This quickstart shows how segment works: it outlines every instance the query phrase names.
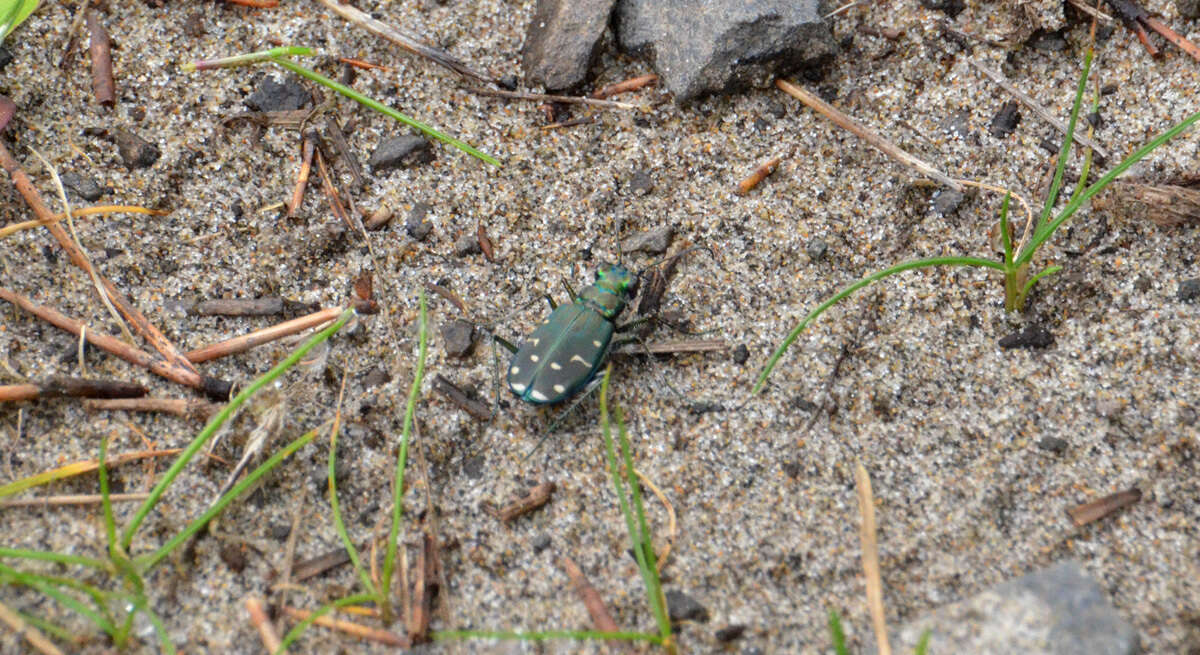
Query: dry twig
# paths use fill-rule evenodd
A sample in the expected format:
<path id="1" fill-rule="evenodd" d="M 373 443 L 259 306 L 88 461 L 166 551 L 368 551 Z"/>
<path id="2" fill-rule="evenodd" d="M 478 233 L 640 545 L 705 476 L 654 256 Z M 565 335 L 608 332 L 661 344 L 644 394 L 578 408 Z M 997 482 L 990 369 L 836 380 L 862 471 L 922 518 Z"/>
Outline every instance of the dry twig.
<path id="1" fill-rule="evenodd" d="M 111 53 L 111 40 L 107 31 L 101 23 L 97 12 L 93 10 L 87 10 L 86 20 L 90 34 L 90 50 L 92 81 L 94 94 L 98 103 L 111 108 L 115 103 L 115 89 Z"/>
<path id="2" fill-rule="evenodd" d="M 553 481 L 540 484 L 530 489 L 526 495 L 506 505 L 497 512 L 497 516 L 501 521 L 510 522 L 541 507 L 547 503 L 556 489 L 556 485 Z"/>
<path id="3" fill-rule="evenodd" d="M 192 363 L 198 363 L 248 350 L 252 348 L 310 328 L 322 325 L 337 318 L 345 310 L 339 306 L 320 311 L 211 345 L 188 352 L 186 356 Z"/>
<path id="4" fill-rule="evenodd" d="M 599 631 L 610 632 L 619 632 L 620 630 L 618 626 L 607 609 L 602 598 L 599 593 L 589 582 L 578 565 L 570 558 L 562 555 L 559 559 L 559 564 L 566 572 L 576 593 L 584 604 L 592 619 L 594 628 Z"/>
<path id="5" fill-rule="evenodd" d="M 871 615 L 879 655 L 892 655 L 888 637 L 882 595 L 882 586 L 873 493 L 868 473 L 862 463 L 856 463 L 855 474 L 857 494 L 861 518 L 859 535 L 862 548 L 862 562 L 866 586 L 866 593 L 869 611 Z"/>
<path id="6" fill-rule="evenodd" d="M 1102 498 L 1068 509 L 1067 513 L 1076 527 L 1081 527 L 1089 523 L 1099 520 L 1140 501 L 1142 493 L 1137 487 L 1111 494 Z"/>

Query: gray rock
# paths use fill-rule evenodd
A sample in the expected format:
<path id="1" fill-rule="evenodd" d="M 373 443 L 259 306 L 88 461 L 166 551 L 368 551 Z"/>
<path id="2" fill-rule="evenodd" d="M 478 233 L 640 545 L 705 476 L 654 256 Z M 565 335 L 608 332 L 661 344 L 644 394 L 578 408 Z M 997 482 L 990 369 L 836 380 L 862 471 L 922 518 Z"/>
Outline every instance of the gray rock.
<path id="1" fill-rule="evenodd" d="M 99 199 L 103 194 L 105 189 L 98 184 L 95 180 L 90 177 L 70 172 L 66 172 L 61 175 L 61 180 L 64 186 L 74 192 L 81 198 L 89 202 L 93 202 Z"/>
<path id="2" fill-rule="evenodd" d="M 461 319 L 456 319 L 442 325 L 441 332 L 446 353 L 454 357 L 467 357 L 473 349 L 475 329 L 471 322 Z"/>
<path id="3" fill-rule="evenodd" d="M 1131 655 L 1138 651 L 1137 632 L 1113 608 L 1100 585 L 1088 577 L 1080 562 L 1068 560 L 1004 583 L 964 601 L 943 607 L 902 627 L 892 640 L 893 652 L 911 652 L 924 630 L 931 630 L 928 653 L 970 653 L 974 655 L 1033 653 L 1048 655 Z M 876 652 L 873 643 L 862 652 Z"/>
<path id="4" fill-rule="evenodd" d="M 416 241 L 423 241 L 432 233 L 432 224 L 425 218 L 432 207 L 425 203 L 417 202 L 413 207 L 405 221 L 405 228 L 408 234 Z"/>
<path id="5" fill-rule="evenodd" d="M 572 88 L 586 81 L 591 67 L 599 53 L 601 41 L 616 0 L 538 0 L 534 15 L 527 29 L 525 43 L 522 53 L 523 65 L 527 82 L 541 84 L 550 90 L 563 90 Z"/>
<path id="6" fill-rule="evenodd" d="M 675 231 L 673 225 L 664 225 L 630 237 L 621 242 L 621 253 L 644 252 L 650 254 L 660 254 L 666 252 L 672 242 Z"/>
<path id="7" fill-rule="evenodd" d="M 822 8 L 820 0 L 623 0 L 617 8 L 617 33 L 622 47 L 633 52 L 648 54 L 665 85 L 681 103 L 709 93 L 729 93 L 753 86 L 766 86 L 775 77 L 822 65 L 834 56 L 836 45 L 829 27 L 821 18 Z"/>
<path id="8" fill-rule="evenodd" d="M 367 162 L 373 172 L 377 173 L 388 170 L 428 163 L 434 158 L 430 143 L 424 138 L 413 135 L 405 135 L 388 139 L 378 145 Z"/>
<path id="9" fill-rule="evenodd" d="M 312 103 L 312 98 L 308 91 L 297 81 L 286 76 L 281 83 L 270 75 L 266 75 L 252 94 L 243 101 L 246 106 L 255 111 L 288 111 L 300 109 Z"/>
<path id="10" fill-rule="evenodd" d="M 1183 302 L 1194 302 L 1200 299 L 1200 277 L 1181 281 L 1177 293 L 1177 299 Z"/>
<path id="11" fill-rule="evenodd" d="M 1200 18 L 1200 0 L 1175 0 L 1177 10 L 1182 17 L 1190 19 Z"/>
<path id="12" fill-rule="evenodd" d="M 454 246 L 454 254 L 459 257 L 466 257 L 472 255 L 478 254 L 482 252 L 477 238 L 474 234 L 468 234 L 457 240 Z"/>
<path id="13" fill-rule="evenodd" d="M 684 592 L 676 590 L 667 590 L 665 596 L 669 615 L 672 622 L 691 621 L 706 623 L 709 619 L 709 611 L 696 600 Z"/>
<path id="14" fill-rule="evenodd" d="M 828 249 L 827 243 L 823 240 L 819 238 L 814 238 L 806 245 L 805 250 L 811 261 L 815 262 L 823 258 Z"/>
<path id="15" fill-rule="evenodd" d="M 111 136 L 118 148 L 119 153 L 125 166 L 131 170 L 137 168 L 146 168 L 151 166 L 160 158 L 160 151 L 157 146 L 146 141 L 134 133 L 115 127 L 111 132 Z"/>

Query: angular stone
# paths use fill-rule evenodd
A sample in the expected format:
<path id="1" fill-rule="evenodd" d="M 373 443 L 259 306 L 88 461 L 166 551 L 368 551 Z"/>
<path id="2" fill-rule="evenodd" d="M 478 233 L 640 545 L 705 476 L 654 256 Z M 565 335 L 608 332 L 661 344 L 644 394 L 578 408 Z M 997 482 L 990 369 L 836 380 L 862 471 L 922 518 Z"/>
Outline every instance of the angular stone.
<path id="1" fill-rule="evenodd" d="M 525 45 L 522 51 L 523 66 L 527 83 L 542 84 L 549 90 L 563 90 L 575 87 L 586 81 L 591 67 L 599 53 L 601 43 L 615 0 L 538 0 L 534 15 L 526 31 Z"/>
<path id="2" fill-rule="evenodd" d="M 405 135 L 388 139 L 380 143 L 373 152 L 367 163 L 375 173 L 397 168 L 427 163 L 433 160 L 434 156 L 429 141 L 421 137 L 413 135 Z"/>
<path id="3" fill-rule="evenodd" d="M 650 254 L 662 254 L 669 248 L 675 233 L 674 225 L 664 225 L 630 237 L 621 242 L 621 253 L 644 252 Z"/>
<path id="4" fill-rule="evenodd" d="M 1047 655 L 1131 655 L 1139 650 L 1136 630 L 1117 613 L 1099 584 L 1090 578 L 1079 562 L 1067 560 L 1007 582 L 966 600 L 943 607 L 902 627 L 891 641 L 895 653 L 911 652 L 924 630 L 931 630 L 928 653 L 967 653 L 983 655 L 1007 653 L 1037 653 Z M 876 652 L 872 642 L 862 652 Z"/>
<path id="5" fill-rule="evenodd" d="M 254 92 L 243 101 L 246 106 L 255 111 L 286 111 L 300 109 L 312 103 L 312 98 L 308 91 L 298 82 L 289 78 L 283 78 L 282 83 L 270 75 L 266 75 Z"/>
<path id="6" fill-rule="evenodd" d="M 131 170 L 138 168 L 146 168 L 151 166 L 160 158 L 160 151 L 157 146 L 144 140 L 139 136 L 131 132 L 115 127 L 111 132 L 112 139 L 116 144 L 124 165 Z"/>
<path id="7" fill-rule="evenodd" d="M 617 8 L 617 31 L 621 46 L 629 51 L 648 54 L 665 86 L 675 95 L 677 102 L 684 102 L 710 93 L 729 93 L 755 86 L 766 86 L 776 77 L 819 66 L 831 59 L 837 50 L 829 26 L 822 20 L 820 0 L 623 0 Z"/>

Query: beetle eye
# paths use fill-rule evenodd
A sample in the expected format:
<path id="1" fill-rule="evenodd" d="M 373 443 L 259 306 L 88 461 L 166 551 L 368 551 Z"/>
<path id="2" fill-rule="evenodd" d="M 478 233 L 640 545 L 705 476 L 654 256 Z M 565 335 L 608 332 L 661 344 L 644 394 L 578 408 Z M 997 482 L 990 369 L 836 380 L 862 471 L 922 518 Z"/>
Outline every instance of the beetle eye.
<path id="1" fill-rule="evenodd" d="M 634 277 L 627 285 L 628 296 L 632 297 L 636 297 L 640 284 L 640 278 Z"/>

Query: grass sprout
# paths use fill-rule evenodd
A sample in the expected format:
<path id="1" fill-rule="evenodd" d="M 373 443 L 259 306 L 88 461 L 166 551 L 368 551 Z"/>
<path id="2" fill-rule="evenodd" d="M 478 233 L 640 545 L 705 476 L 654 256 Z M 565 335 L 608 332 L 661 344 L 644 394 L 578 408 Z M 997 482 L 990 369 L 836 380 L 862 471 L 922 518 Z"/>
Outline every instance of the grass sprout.
<path id="1" fill-rule="evenodd" d="M 865 286 L 896 274 L 911 270 L 941 266 L 966 266 L 995 269 L 1004 276 L 1005 308 L 1008 312 L 1020 312 L 1036 283 L 1061 270 L 1061 266 L 1051 265 L 1031 275 L 1029 271 L 1036 253 L 1071 218 L 1090 200 L 1132 166 L 1200 120 L 1200 111 L 1193 114 L 1139 148 L 1091 185 L 1086 185 L 1091 158 L 1089 149 L 1078 185 L 1065 206 L 1055 215 L 1054 208 L 1061 190 L 1066 163 L 1071 147 L 1093 58 L 1093 50 L 1089 47 L 1085 54 L 1082 71 L 1074 98 L 1067 131 L 1059 153 L 1055 174 L 1039 218 L 1024 245 L 1014 245 L 1008 216 L 1009 196 L 1002 203 L 1000 219 L 1004 254 L 1001 261 L 967 256 L 947 256 L 907 261 L 876 272 L 847 286 L 822 303 L 808 314 L 791 330 L 769 358 L 750 392 L 751 397 L 762 391 L 769 377 L 785 353 L 810 323 L 831 307 Z"/>

